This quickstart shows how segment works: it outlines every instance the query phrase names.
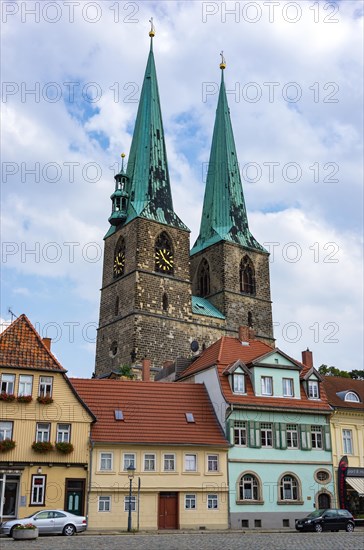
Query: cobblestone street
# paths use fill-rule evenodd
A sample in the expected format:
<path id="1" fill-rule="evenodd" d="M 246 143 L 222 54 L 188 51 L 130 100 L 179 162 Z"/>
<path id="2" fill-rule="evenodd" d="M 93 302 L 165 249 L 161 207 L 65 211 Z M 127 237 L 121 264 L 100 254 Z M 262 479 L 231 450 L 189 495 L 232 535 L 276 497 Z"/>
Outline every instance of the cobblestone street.
<path id="1" fill-rule="evenodd" d="M 85 534 L 72 537 L 41 537 L 34 541 L 15 541 L 9 538 L 0 538 L 0 545 L 2 550 L 96 550 L 194 550 L 213 550 L 217 549 L 232 550 L 364 550 L 364 529 L 359 529 L 353 533 L 276 533 L 176 533 L 121 535 L 89 535 Z"/>

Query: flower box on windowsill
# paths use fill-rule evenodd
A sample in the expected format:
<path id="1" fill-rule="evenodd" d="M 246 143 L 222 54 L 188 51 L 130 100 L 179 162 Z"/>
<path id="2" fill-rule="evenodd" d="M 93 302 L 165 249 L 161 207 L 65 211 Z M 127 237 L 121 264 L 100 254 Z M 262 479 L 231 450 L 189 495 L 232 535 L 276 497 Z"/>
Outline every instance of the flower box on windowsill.
<path id="1" fill-rule="evenodd" d="M 49 396 L 38 396 L 37 399 L 38 403 L 45 405 L 47 405 L 53 403 L 53 399 Z"/>
<path id="2" fill-rule="evenodd" d="M 2 452 L 2 453 L 10 451 L 14 449 L 16 445 L 15 441 L 12 440 L 8 438 L 1 441 L 0 442 L 0 452 Z"/>
<path id="3" fill-rule="evenodd" d="M 63 454 L 67 454 L 71 453 L 74 449 L 73 445 L 71 443 L 65 442 L 57 442 L 55 445 L 56 450 Z"/>
<path id="4" fill-rule="evenodd" d="M 38 453 L 47 453 L 53 450 L 53 445 L 49 442 L 33 442 L 32 447 L 33 450 Z"/>
<path id="5" fill-rule="evenodd" d="M 9 394 L 5 392 L 1 392 L 0 395 L 0 400 L 8 402 L 13 402 L 15 399 L 15 395 L 13 394 Z"/>
<path id="6" fill-rule="evenodd" d="M 32 396 L 30 395 L 18 395 L 17 397 L 17 401 L 21 403 L 28 403 L 32 401 Z"/>
<path id="7" fill-rule="evenodd" d="M 37 538 L 39 534 L 38 528 L 35 525 L 31 524 L 27 524 L 23 525 L 19 525 L 14 527 L 12 531 L 12 538 L 15 540 L 32 540 Z"/>

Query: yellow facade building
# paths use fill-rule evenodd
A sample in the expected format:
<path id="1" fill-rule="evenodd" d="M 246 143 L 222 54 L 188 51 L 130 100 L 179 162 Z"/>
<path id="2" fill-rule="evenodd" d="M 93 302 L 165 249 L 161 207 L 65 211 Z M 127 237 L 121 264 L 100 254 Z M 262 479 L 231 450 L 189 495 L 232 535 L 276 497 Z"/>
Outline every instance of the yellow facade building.
<path id="1" fill-rule="evenodd" d="M 72 383 L 83 400 L 98 418 L 92 428 L 91 437 L 92 452 L 90 470 L 88 529 L 126 530 L 128 526 L 132 529 L 152 530 L 161 529 L 227 529 L 228 523 L 227 449 L 229 445 L 220 427 L 204 386 L 200 384 L 176 384 L 122 380 L 78 379 L 72 378 Z"/>
<path id="2" fill-rule="evenodd" d="M 25 315 L 20 315 L 0 336 L 0 521 L 18 517 L 24 517 L 42 508 L 61 509 L 84 516 L 86 509 L 86 490 L 88 471 L 90 426 L 94 417 L 77 395 L 66 376 L 66 372 L 50 351 L 50 340 L 41 338 Z"/>
<path id="3" fill-rule="evenodd" d="M 330 421 L 332 444 L 332 453 L 334 470 L 338 479 L 337 494 L 337 506 L 349 509 L 355 517 L 364 517 L 364 380 L 354 380 L 349 378 L 329 376 L 324 376 L 324 384 L 330 406 L 334 410 Z M 337 474 L 340 468 L 343 482 L 340 483 L 340 475 Z"/>

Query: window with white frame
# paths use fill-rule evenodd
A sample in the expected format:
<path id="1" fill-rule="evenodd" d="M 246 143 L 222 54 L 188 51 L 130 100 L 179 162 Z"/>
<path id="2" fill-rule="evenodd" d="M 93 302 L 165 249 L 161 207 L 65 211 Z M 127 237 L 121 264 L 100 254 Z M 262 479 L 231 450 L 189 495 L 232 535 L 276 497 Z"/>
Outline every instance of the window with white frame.
<path id="1" fill-rule="evenodd" d="M 136 468 L 136 458 L 134 453 L 124 453 L 123 458 L 123 470 L 126 471 L 129 467 Z"/>
<path id="2" fill-rule="evenodd" d="M 260 427 L 261 437 L 261 446 L 264 447 L 272 447 L 273 445 L 273 430 L 272 423 L 261 423 Z"/>
<path id="3" fill-rule="evenodd" d="M 125 496 L 124 499 L 124 511 L 129 511 L 129 505 L 132 513 L 136 511 L 136 497 L 134 496 Z"/>
<path id="4" fill-rule="evenodd" d="M 259 500 L 259 485 L 257 477 L 254 475 L 249 473 L 242 476 L 239 483 L 239 494 L 240 500 Z"/>
<path id="5" fill-rule="evenodd" d="M 319 385 L 317 380 L 309 380 L 308 383 L 308 397 L 311 399 L 318 399 L 319 397 Z"/>
<path id="6" fill-rule="evenodd" d="M 42 397 L 51 397 L 52 395 L 53 379 L 53 377 L 41 376 L 39 380 L 39 396 Z"/>
<path id="7" fill-rule="evenodd" d="M 51 427 L 50 423 L 37 423 L 36 428 L 36 442 L 49 442 L 50 440 L 50 433 Z"/>
<path id="8" fill-rule="evenodd" d="M 311 428 L 311 445 L 313 449 L 321 449 L 323 448 L 323 444 L 322 427 L 318 425 L 312 425 Z"/>
<path id="9" fill-rule="evenodd" d="M 342 433 L 343 433 L 343 448 L 344 454 L 347 454 L 352 455 L 353 453 L 353 447 L 352 430 L 346 429 L 344 429 Z"/>
<path id="10" fill-rule="evenodd" d="M 233 376 L 233 392 L 236 393 L 245 393 L 245 378 L 244 374 L 240 373 L 234 373 Z"/>
<path id="11" fill-rule="evenodd" d="M 11 374 L 2 374 L 1 377 L 1 393 L 12 394 L 14 394 L 15 379 L 15 375 Z"/>
<path id="12" fill-rule="evenodd" d="M 111 510 L 111 496 L 99 496 L 98 499 L 98 511 L 101 512 L 110 512 Z"/>
<path id="13" fill-rule="evenodd" d="M 44 505 L 45 501 L 46 476 L 42 475 L 32 475 L 31 498 L 30 505 Z"/>
<path id="14" fill-rule="evenodd" d="M 196 509 L 196 495 L 194 494 L 186 494 L 185 497 L 185 509 L 188 510 Z"/>
<path id="15" fill-rule="evenodd" d="M 234 441 L 235 445 L 244 446 L 248 445 L 247 444 L 247 431 L 246 422 L 242 421 L 235 421 L 234 424 Z"/>
<path id="16" fill-rule="evenodd" d="M 164 471 L 174 471 L 175 469 L 175 455 L 173 454 L 165 454 L 164 457 Z"/>
<path id="17" fill-rule="evenodd" d="M 280 501 L 295 500 L 299 500 L 299 486 L 298 481 L 296 477 L 292 475 L 286 475 L 281 478 L 280 485 Z"/>
<path id="18" fill-rule="evenodd" d="M 70 424 L 58 424 L 57 427 L 56 442 L 59 443 L 63 442 L 68 443 L 70 442 L 70 438 L 71 426 Z"/>
<path id="19" fill-rule="evenodd" d="M 262 395 L 272 395 L 273 393 L 273 384 L 272 377 L 266 376 L 262 376 L 261 379 L 261 391 Z"/>
<path id="20" fill-rule="evenodd" d="M 0 441 L 2 441 L 6 439 L 12 439 L 13 423 L 11 422 L 4 421 L 0 421 Z"/>
<path id="21" fill-rule="evenodd" d="M 219 469 L 219 462 L 218 458 L 219 458 L 217 454 L 211 454 L 213 455 L 208 455 L 207 460 L 208 472 L 217 472 Z"/>
<path id="22" fill-rule="evenodd" d="M 144 457 L 144 471 L 155 471 L 156 467 L 156 458 L 155 454 L 145 454 Z"/>
<path id="23" fill-rule="evenodd" d="M 19 376 L 19 380 L 18 395 L 21 396 L 31 396 L 32 392 L 33 376 L 29 375 L 21 375 Z"/>
<path id="24" fill-rule="evenodd" d="M 111 471 L 113 466 L 113 453 L 111 452 L 101 452 L 100 455 L 100 470 L 103 471 Z"/>
<path id="25" fill-rule="evenodd" d="M 354 392 L 350 391 L 345 394 L 345 399 L 343 400 L 350 402 L 360 402 L 359 396 Z"/>
<path id="26" fill-rule="evenodd" d="M 294 395 L 294 390 L 293 379 L 291 378 L 283 378 L 282 383 L 283 381 L 283 396 L 286 397 L 293 397 Z"/>
<path id="27" fill-rule="evenodd" d="M 287 424 L 286 426 L 286 430 L 287 448 L 296 449 L 298 448 L 298 432 L 297 425 L 295 424 Z"/>
<path id="28" fill-rule="evenodd" d="M 210 509 L 218 509 L 218 495 L 216 494 L 208 494 L 207 497 L 207 508 Z"/>
<path id="29" fill-rule="evenodd" d="M 194 454 L 186 454 L 185 457 L 185 471 L 196 471 L 197 469 L 197 456 Z"/>

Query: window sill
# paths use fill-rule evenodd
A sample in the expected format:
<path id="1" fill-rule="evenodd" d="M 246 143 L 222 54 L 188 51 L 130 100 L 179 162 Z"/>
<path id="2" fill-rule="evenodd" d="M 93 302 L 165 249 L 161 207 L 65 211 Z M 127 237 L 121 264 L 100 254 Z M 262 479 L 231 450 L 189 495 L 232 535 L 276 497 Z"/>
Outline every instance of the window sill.
<path id="1" fill-rule="evenodd" d="M 116 475 L 116 471 L 110 470 L 99 470 L 95 472 L 97 476 L 98 475 L 106 475 L 104 474 L 111 475 Z"/>
<path id="2" fill-rule="evenodd" d="M 236 503 L 238 505 L 264 505 L 264 500 L 237 500 Z"/>
<path id="3" fill-rule="evenodd" d="M 192 475 L 194 476 L 199 475 L 197 476 L 201 475 L 200 472 L 196 471 L 184 471 L 183 470 L 182 475 Z"/>
<path id="4" fill-rule="evenodd" d="M 288 500 L 286 501 L 277 501 L 277 505 L 303 505 L 304 503 L 304 501 L 300 500 Z"/>

